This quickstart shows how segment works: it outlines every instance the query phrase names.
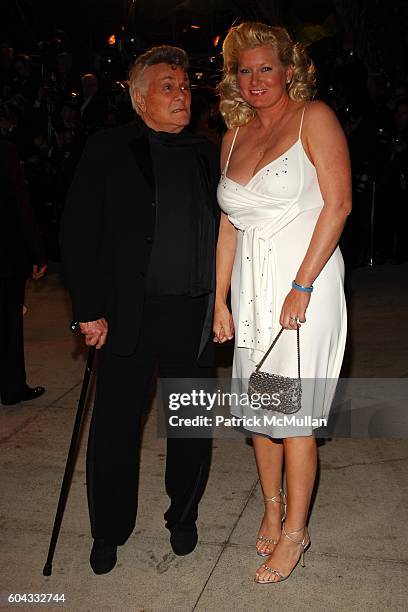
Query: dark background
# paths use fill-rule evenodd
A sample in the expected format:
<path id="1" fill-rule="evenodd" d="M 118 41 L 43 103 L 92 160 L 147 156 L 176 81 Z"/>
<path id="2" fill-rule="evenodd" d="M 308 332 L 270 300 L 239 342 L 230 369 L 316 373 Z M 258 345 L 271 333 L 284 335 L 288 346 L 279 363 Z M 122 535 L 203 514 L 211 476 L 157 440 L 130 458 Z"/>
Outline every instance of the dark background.
<path id="1" fill-rule="evenodd" d="M 384 70 L 393 78 L 400 71 L 405 72 L 407 59 L 408 8 L 402 0 L 218 0 L 6 0 L 2 5 L 2 25 L 0 29 L 0 39 L 23 51 L 34 51 L 39 41 L 50 40 L 58 29 L 63 30 L 72 48 L 100 50 L 106 45 L 108 36 L 113 33 L 119 34 L 125 27 L 125 38 L 135 37 L 135 51 L 160 42 L 181 44 L 190 52 L 206 52 L 211 50 L 214 37 L 225 32 L 233 22 L 247 19 L 266 21 L 270 23 L 282 23 L 291 30 L 294 35 L 306 42 L 313 42 L 337 33 L 347 39 L 347 44 L 355 49 L 372 72 Z M 191 25 L 199 25 L 201 29 L 191 29 Z"/>
<path id="2" fill-rule="evenodd" d="M 95 131 L 129 123 L 134 117 L 128 93 L 128 72 L 134 57 L 155 44 L 176 44 L 188 51 L 193 98 L 191 129 L 219 144 L 226 128 L 218 108 L 217 84 L 221 81 L 223 40 L 230 26 L 247 20 L 286 26 L 294 40 L 304 42 L 317 69 L 317 96 L 331 106 L 341 123 L 348 139 L 352 163 L 354 208 L 342 237 L 342 250 L 348 267 L 389 261 L 398 264 L 408 261 L 408 243 L 406 235 L 408 224 L 408 2 L 400 0 L 31 0 L 3 0 L 0 7 L 0 136 L 15 145 L 29 186 L 31 200 L 44 237 L 49 258 L 59 260 L 58 226 L 68 188 L 87 137 Z M 91 94 L 83 88 L 81 77 L 90 71 L 97 79 L 97 90 Z M 58 65 L 62 55 L 62 64 L 72 64 L 66 71 Z M 107 43 L 112 34 L 116 40 Z"/>

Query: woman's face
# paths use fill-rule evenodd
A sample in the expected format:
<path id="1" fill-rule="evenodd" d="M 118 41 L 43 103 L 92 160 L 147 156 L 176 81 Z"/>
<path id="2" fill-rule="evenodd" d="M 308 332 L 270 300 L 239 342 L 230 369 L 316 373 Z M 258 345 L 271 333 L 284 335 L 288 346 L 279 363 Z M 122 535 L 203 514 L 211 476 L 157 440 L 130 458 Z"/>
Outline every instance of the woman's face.
<path id="1" fill-rule="evenodd" d="M 287 80 L 291 78 L 293 71 L 292 66 L 284 67 L 273 49 L 269 46 L 264 46 L 246 50 L 240 52 L 238 58 L 237 80 L 244 100 L 256 109 L 261 109 L 270 107 L 277 103 L 282 97 L 287 95 L 286 90 L 286 86 Z"/>

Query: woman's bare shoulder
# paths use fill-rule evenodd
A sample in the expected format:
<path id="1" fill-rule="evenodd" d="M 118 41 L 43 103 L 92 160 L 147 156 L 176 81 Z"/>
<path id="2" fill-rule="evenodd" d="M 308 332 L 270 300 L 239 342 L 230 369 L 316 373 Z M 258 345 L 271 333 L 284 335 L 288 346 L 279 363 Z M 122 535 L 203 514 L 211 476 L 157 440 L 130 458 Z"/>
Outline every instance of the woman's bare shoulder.
<path id="1" fill-rule="evenodd" d="M 307 124 L 313 130 L 317 127 L 323 127 L 329 125 L 338 124 L 338 120 L 335 113 L 328 104 L 320 100 L 309 101 L 306 105 L 305 118 L 305 128 Z"/>
<path id="2" fill-rule="evenodd" d="M 317 100 L 308 104 L 304 118 L 303 142 L 305 150 L 314 165 L 320 168 L 320 173 L 322 167 L 334 162 L 339 166 L 341 163 L 348 164 L 348 149 L 347 140 L 343 129 L 334 111 L 324 102 Z"/>

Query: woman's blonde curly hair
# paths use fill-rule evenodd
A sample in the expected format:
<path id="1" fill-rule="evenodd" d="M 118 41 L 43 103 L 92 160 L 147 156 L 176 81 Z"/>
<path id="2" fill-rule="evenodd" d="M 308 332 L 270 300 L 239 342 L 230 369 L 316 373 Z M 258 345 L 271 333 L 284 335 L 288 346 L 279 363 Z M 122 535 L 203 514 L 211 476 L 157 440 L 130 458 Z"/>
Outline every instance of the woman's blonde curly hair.
<path id="1" fill-rule="evenodd" d="M 282 27 L 272 26 L 257 22 L 246 22 L 230 28 L 223 44 L 223 55 L 224 61 L 223 78 L 219 86 L 220 100 L 220 111 L 228 128 L 244 125 L 254 118 L 256 112 L 242 97 L 237 80 L 238 55 L 241 51 L 263 46 L 270 46 L 277 54 L 284 67 L 293 66 L 293 75 L 287 87 L 289 97 L 295 101 L 303 101 L 310 100 L 315 92 L 315 69 L 313 63 L 309 60 L 305 48 L 299 43 L 294 43 L 286 29 Z"/>

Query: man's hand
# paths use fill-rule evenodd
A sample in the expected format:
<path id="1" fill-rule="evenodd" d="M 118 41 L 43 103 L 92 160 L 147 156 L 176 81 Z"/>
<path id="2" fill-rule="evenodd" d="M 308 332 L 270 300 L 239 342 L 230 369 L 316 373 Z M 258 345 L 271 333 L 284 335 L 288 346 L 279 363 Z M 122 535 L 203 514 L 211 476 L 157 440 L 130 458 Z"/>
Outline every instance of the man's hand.
<path id="1" fill-rule="evenodd" d="M 105 343 L 108 331 L 108 324 L 105 318 L 102 318 L 95 321 L 89 322 L 80 322 L 80 327 L 81 333 L 85 335 L 85 341 L 88 346 L 95 346 L 97 350 L 101 348 Z"/>
<path id="2" fill-rule="evenodd" d="M 47 266 L 46 264 L 42 264 L 38 265 L 39 264 L 34 264 L 32 270 L 32 277 L 34 280 L 38 280 L 44 276 L 46 272 Z"/>

